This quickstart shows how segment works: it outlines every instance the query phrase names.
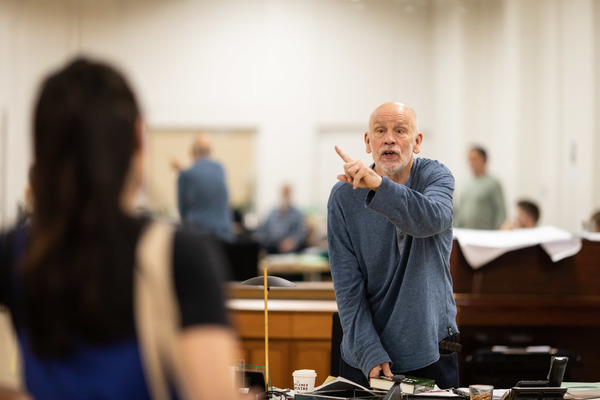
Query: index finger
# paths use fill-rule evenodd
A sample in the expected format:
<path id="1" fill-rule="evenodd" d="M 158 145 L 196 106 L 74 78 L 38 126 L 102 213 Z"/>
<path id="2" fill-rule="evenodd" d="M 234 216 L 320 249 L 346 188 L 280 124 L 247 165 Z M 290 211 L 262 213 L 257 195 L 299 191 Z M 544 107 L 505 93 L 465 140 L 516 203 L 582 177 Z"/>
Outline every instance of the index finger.
<path id="1" fill-rule="evenodd" d="M 338 154 L 346 163 L 354 161 L 353 159 L 346 154 L 345 154 L 336 144 L 335 149 Z"/>

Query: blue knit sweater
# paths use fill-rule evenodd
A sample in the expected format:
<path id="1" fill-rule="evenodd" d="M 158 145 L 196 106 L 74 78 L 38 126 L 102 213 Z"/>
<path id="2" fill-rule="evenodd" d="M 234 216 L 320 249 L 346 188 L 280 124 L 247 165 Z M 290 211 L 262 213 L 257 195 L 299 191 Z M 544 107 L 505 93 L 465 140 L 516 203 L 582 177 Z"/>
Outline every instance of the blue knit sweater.
<path id="1" fill-rule="evenodd" d="M 402 186 L 385 177 L 376 192 L 365 189 L 353 189 L 351 184 L 339 182 L 333 187 L 328 204 L 328 237 L 331 269 L 336 297 L 343 330 L 341 350 L 343 359 L 353 367 L 360 368 L 367 377 L 373 367 L 383 362 L 391 362 L 392 372 L 398 373 L 419 369 L 437 361 L 439 357 L 438 342 L 451 333 L 457 333 L 456 318 L 456 307 L 453 297 L 449 260 L 452 244 L 452 196 L 454 188 L 454 179 L 450 171 L 437 161 L 415 157 L 408 180 Z"/>

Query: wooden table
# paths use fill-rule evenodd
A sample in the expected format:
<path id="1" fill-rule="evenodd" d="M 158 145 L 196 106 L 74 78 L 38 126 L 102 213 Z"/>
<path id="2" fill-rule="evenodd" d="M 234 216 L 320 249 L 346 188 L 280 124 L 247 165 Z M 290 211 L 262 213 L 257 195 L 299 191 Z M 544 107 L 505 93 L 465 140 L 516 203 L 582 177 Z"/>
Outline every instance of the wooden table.
<path id="1" fill-rule="evenodd" d="M 268 303 L 269 311 L 269 363 L 273 385 L 280 388 L 293 388 L 292 371 L 299 369 L 313 369 L 317 372 L 316 384 L 320 384 L 328 377 L 330 370 L 332 315 L 338 309 L 334 300 L 270 299 Z M 264 301 L 260 299 L 232 299 L 228 303 L 234 325 L 242 343 L 242 357 L 248 365 L 265 365 L 264 339 Z"/>
<path id="2" fill-rule="evenodd" d="M 320 281 L 323 274 L 330 273 L 330 268 L 328 260 L 321 256 L 298 254 L 282 254 L 280 255 L 266 255 L 259 263 L 259 275 L 262 275 L 264 269 L 267 268 L 268 274 L 275 275 L 279 274 L 283 275 L 298 274 L 303 275 L 304 281 Z"/>

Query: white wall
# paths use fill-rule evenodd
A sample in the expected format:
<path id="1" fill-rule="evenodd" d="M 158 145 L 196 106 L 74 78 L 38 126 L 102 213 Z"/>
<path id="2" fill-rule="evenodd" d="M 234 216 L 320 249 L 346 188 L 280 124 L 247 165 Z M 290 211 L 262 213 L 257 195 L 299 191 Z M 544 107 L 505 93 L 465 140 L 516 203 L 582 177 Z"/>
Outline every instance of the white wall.
<path id="1" fill-rule="evenodd" d="M 0 150 L 0 167 L 7 164 L 9 172 L 0 186 L 0 224 L 11 220 L 23 188 L 30 159 L 28 138 L 31 100 L 42 74 L 78 51 L 108 59 L 123 69 L 134 83 L 151 126 L 240 128 L 257 130 L 257 209 L 262 215 L 276 200 L 281 182 L 292 181 L 297 202 L 306 209 L 323 203 L 319 182 L 322 132 L 356 132 L 356 140 L 361 142 L 370 111 L 385 101 L 399 100 L 416 108 L 425 137 L 422 156 L 439 159 L 451 168 L 457 179 L 457 191 L 468 174 L 464 150 L 473 141 L 489 148 L 491 170 L 504 183 L 510 212 L 516 199 L 525 195 L 541 202 L 544 222 L 577 232 L 594 207 L 600 207 L 599 161 L 600 141 L 598 137 L 599 92 L 595 74 L 600 58 L 600 7 L 592 0 L 309 0 L 103 0 L 0 0 L 0 108 L 6 116 L 7 148 Z"/>
<path id="2" fill-rule="evenodd" d="M 471 143 L 480 143 L 489 149 L 491 171 L 503 182 L 510 212 L 514 209 L 515 199 L 528 196 L 541 203 L 543 223 L 552 224 L 574 231 L 580 231 L 582 221 L 590 216 L 592 209 L 600 207 L 597 196 L 599 165 L 594 154 L 598 153 L 598 132 L 597 113 L 599 100 L 595 77 L 598 53 L 597 37 L 600 24 L 599 7 L 592 1 L 517 1 L 436 2 L 434 28 L 435 79 L 436 129 L 444 138 L 438 142 L 442 151 L 434 156 L 445 160 L 457 177 L 457 189 L 468 173 L 464 157 L 464 147 Z"/>

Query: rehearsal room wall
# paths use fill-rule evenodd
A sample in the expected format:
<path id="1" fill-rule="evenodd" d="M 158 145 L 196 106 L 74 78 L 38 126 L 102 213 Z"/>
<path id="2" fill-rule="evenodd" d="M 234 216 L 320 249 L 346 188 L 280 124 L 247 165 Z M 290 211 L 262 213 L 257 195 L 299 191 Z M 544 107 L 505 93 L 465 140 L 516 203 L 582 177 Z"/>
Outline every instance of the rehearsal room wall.
<path id="1" fill-rule="evenodd" d="M 275 0 L 104 0 L 0 0 L 0 225 L 14 220 L 31 160 L 29 135 L 32 103 L 41 76 L 76 54 L 83 53 L 112 62 L 127 74 L 141 100 L 149 129 L 245 130 L 255 132 L 253 209 L 261 216 L 277 201 L 281 183 L 293 182 L 295 200 L 301 208 L 323 214 L 329 188 L 341 164 L 330 145 L 335 142 L 344 146 L 351 155 L 368 160 L 362 141 L 370 112 L 381 103 L 392 100 L 402 101 L 416 108 L 424 138 L 421 156 L 438 159 L 451 168 L 457 180 L 457 195 L 469 174 L 465 154 L 470 143 L 480 143 L 490 151 L 490 170 L 504 185 L 508 213 L 512 213 L 516 199 L 527 196 L 541 203 L 543 223 L 578 232 L 594 208 L 600 208 L 600 144 L 598 125 L 600 84 L 595 75 L 600 59 L 600 5 L 592 0 Z"/>

